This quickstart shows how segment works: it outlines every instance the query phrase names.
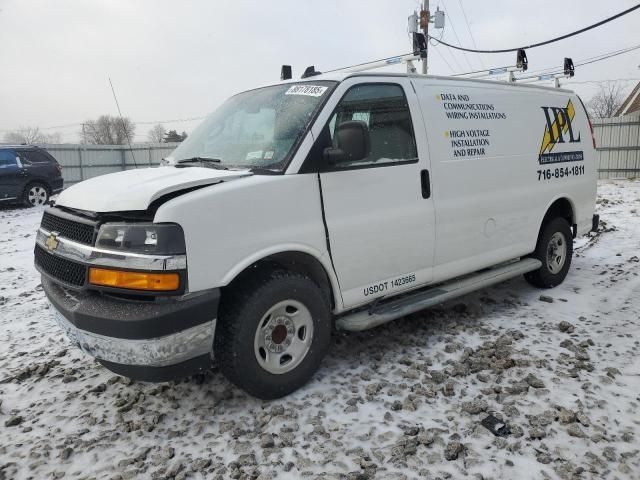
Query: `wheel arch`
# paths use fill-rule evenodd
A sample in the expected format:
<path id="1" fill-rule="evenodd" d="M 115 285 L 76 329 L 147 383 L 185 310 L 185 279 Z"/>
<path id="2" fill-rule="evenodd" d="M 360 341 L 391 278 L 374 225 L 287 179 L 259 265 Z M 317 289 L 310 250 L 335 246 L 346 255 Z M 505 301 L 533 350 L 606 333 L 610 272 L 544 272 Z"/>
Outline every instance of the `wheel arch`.
<path id="1" fill-rule="evenodd" d="M 539 223 L 539 235 L 546 223 L 550 220 L 558 217 L 563 218 L 568 221 L 573 233 L 574 239 L 576 235 L 576 212 L 575 205 L 568 195 L 563 194 L 557 196 L 548 204 L 543 217 L 542 218 Z"/>
<path id="2" fill-rule="evenodd" d="M 51 185 L 47 180 L 33 177 L 26 180 L 23 185 L 22 190 L 22 194 L 24 194 L 29 187 L 36 184 L 39 184 L 45 187 L 50 195 L 51 195 L 52 189 Z"/>
<path id="3" fill-rule="evenodd" d="M 330 297 L 331 306 L 332 310 L 341 309 L 342 301 L 338 282 L 332 266 L 327 256 L 321 256 L 304 248 L 292 247 L 265 251 L 257 253 L 249 257 L 229 271 L 222 280 L 223 289 L 232 285 L 245 277 L 265 268 L 282 268 L 286 270 L 306 274 L 322 289 L 326 290 Z"/>

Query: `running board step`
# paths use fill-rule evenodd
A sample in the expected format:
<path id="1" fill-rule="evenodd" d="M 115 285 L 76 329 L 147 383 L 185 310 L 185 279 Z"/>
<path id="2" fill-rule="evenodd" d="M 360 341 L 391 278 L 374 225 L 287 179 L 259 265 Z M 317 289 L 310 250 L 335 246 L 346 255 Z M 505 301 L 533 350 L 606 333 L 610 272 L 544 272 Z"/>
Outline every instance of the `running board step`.
<path id="1" fill-rule="evenodd" d="M 335 324 L 338 329 L 350 331 L 363 331 L 380 325 L 390 321 L 444 302 L 466 294 L 507 280 L 520 275 L 539 269 L 543 264 L 537 259 L 527 258 L 488 270 L 484 270 L 434 287 L 374 306 L 366 310 L 347 315 L 338 319 Z"/>

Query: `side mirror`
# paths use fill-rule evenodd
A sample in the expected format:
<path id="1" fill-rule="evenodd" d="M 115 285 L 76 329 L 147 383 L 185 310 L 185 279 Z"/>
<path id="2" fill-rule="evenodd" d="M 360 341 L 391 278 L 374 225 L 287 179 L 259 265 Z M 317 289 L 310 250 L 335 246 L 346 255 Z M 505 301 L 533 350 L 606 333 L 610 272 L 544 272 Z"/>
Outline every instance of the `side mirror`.
<path id="1" fill-rule="evenodd" d="M 347 121 L 337 125 L 335 135 L 337 148 L 326 148 L 324 151 L 324 158 L 330 164 L 334 165 L 343 162 L 352 162 L 361 160 L 367 157 L 370 152 L 370 140 L 368 127 L 366 123 L 362 121 Z"/>

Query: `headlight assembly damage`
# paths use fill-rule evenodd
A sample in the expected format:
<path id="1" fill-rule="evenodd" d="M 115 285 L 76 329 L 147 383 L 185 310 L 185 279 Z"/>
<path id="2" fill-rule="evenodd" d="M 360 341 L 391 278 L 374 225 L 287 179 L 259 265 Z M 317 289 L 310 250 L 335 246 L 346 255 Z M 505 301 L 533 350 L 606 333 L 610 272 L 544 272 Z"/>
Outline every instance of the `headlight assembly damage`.
<path id="1" fill-rule="evenodd" d="M 100 227 L 96 242 L 96 247 L 111 250 L 117 250 L 135 253 L 158 254 L 168 255 L 179 254 L 185 254 L 186 250 L 183 230 L 178 224 L 130 223 L 106 223 Z"/>
<path id="2" fill-rule="evenodd" d="M 68 287 L 79 289 L 88 289 L 108 290 L 114 293 L 125 291 L 140 293 L 147 292 L 157 294 L 178 295 L 186 292 L 186 248 L 183 230 L 179 225 L 170 223 L 139 223 L 121 221 L 104 223 L 99 227 L 96 239 L 89 244 L 79 243 L 70 233 L 77 222 L 67 218 L 68 228 L 48 229 L 41 226 L 36 237 L 36 265 L 42 273 Z M 53 208 L 49 213 L 57 218 L 59 212 Z"/>
<path id="3" fill-rule="evenodd" d="M 106 223 L 100 227 L 96 241 L 96 247 L 100 249 L 137 254 L 150 255 L 183 255 L 186 251 L 183 231 L 181 227 L 175 224 L 129 223 Z M 143 272 L 91 267 L 88 278 L 91 285 L 132 290 L 161 291 L 175 291 L 180 289 L 180 275 L 175 272 Z"/>

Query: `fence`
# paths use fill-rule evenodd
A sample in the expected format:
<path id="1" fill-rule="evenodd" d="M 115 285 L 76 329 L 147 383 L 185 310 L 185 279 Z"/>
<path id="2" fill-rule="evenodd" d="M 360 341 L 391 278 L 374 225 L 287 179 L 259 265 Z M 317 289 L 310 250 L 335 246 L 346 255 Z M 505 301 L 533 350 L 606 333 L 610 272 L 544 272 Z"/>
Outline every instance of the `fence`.
<path id="1" fill-rule="evenodd" d="M 632 178 L 640 176 L 640 115 L 634 114 L 628 116 L 603 119 L 598 119 L 593 122 L 596 140 L 598 158 L 599 178 Z"/>
<path id="2" fill-rule="evenodd" d="M 130 151 L 129 146 L 119 145 L 80 145 L 76 144 L 50 145 L 40 145 L 52 154 L 62 166 L 65 183 L 65 187 L 92 177 L 129 169 L 159 165 L 162 158 L 170 154 L 179 144 L 175 143 L 134 145 Z"/>
<path id="3" fill-rule="evenodd" d="M 162 158 L 170 154 L 178 144 L 174 143 L 162 144 L 133 145 L 133 156 L 128 146 L 114 145 L 43 145 L 60 163 L 64 169 L 65 187 L 89 178 L 118 171 L 139 167 L 157 166 Z M 635 114 L 629 116 L 595 120 L 593 124 L 596 137 L 599 178 L 631 178 L 640 176 L 640 115 Z"/>

